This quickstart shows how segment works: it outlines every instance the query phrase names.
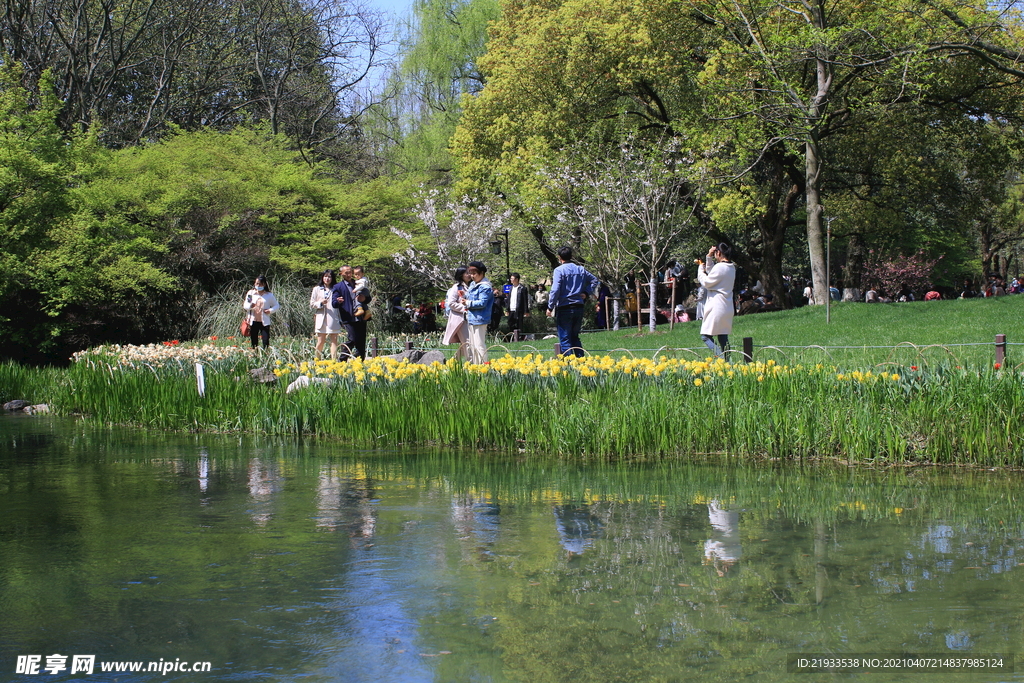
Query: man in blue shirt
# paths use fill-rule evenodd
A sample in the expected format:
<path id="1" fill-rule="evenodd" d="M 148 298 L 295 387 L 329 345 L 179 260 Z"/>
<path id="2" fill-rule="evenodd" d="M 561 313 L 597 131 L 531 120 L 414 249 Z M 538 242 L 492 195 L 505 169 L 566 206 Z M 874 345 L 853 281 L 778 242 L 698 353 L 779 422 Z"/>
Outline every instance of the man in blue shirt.
<path id="1" fill-rule="evenodd" d="M 547 315 L 555 318 L 561 353 L 565 356 L 574 355 L 581 358 L 584 354 L 580 337 L 584 311 L 584 303 L 594 291 L 598 283 L 597 278 L 582 267 L 572 262 L 572 250 L 568 247 L 563 247 L 557 252 L 560 263 L 553 271 L 553 282 L 549 295 Z"/>

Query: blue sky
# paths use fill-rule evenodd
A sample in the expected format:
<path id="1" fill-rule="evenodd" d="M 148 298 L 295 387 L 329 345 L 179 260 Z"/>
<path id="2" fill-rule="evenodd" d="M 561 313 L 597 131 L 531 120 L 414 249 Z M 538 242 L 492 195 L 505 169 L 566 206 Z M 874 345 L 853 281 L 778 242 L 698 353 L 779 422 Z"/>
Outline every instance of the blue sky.
<path id="1" fill-rule="evenodd" d="M 382 11 L 390 15 L 387 24 L 384 34 L 379 36 L 388 43 L 378 57 L 378 67 L 371 70 L 369 76 L 358 89 L 363 97 L 373 99 L 379 91 L 389 73 L 388 63 L 396 57 L 396 46 L 394 42 L 395 34 L 394 30 L 402 19 L 411 14 L 411 10 L 414 0 L 364 0 L 365 7 Z M 359 6 L 358 1 L 355 6 Z"/>
<path id="2" fill-rule="evenodd" d="M 383 10 L 400 17 L 408 13 L 414 0 L 369 0 L 369 4 L 378 9 Z"/>

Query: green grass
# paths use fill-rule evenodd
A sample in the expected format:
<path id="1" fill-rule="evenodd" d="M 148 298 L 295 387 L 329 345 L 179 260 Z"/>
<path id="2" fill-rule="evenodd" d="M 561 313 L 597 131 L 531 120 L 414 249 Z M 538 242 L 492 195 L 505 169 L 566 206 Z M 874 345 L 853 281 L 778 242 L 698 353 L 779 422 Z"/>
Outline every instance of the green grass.
<path id="1" fill-rule="evenodd" d="M 943 362 L 965 365 L 980 365 L 994 362 L 994 335 L 1006 333 L 1008 342 L 1008 362 L 1015 365 L 1024 362 L 1024 294 L 997 298 L 884 304 L 839 303 L 831 306 L 831 322 L 827 324 L 825 306 L 805 307 L 789 311 L 735 317 L 730 343 L 733 349 L 742 349 L 742 337 L 753 337 L 756 358 L 790 363 L 831 361 L 845 367 L 869 367 L 888 362 L 931 365 Z M 618 349 L 627 349 L 638 355 L 652 355 L 658 348 L 691 349 L 704 356 L 705 350 L 699 336 L 700 322 L 676 323 L 671 333 L 668 325 L 659 325 L 656 332 L 638 334 L 635 327 L 609 332 L 588 333 L 581 338 L 588 353 L 602 354 Z M 513 351 L 534 348 L 547 354 L 553 347 L 553 339 L 526 343 L 503 345 Z M 957 346 L 962 344 L 976 344 L 980 346 Z"/>
<path id="2" fill-rule="evenodd" d="M 940 364 L 984 366 L 995 361 L 995 334 L 1007 334 L 1009 365 L 1024 363 L 1024 296 L 1008 296 L 1000 298 L 883 304 L 838 303 L 832 306 L 830 323 L 826 323 L 825 307 L 805 307 L 795 310 L 736 317 L 730 339 L 733 351 L 741 351 L 743 337 L 753 337 L 756 359 L 791 363 L 829 362 L 845 368 L 868 368 L 888 363 L 929 366 Z M 582 338 L 586 352 L 601 355 L 624 350 L 635 355 L 650 357 L 663 348 L 680 357 L 703 357 L 708 354 L 699 336 L 700 322 L 677 323 L 671 332 L 665 323 L 652 334 L 646 326 L 639 335 L 635 326 L 612 332 L 588 332 Z M 439 348 L 440 334 L 425 335 L 378 336 L 381 354 L 400 352 L 408 340 L 418 348 Z M 539 339 L 515 344 L 490 338 L 492 354 L 536 352 L 552 356 L 555 339 Z M 295 357 L 311 356 L 313 343 L 310 337 L 273 336 L 272 346 Z M 248 341 L 236 337 L 232 343 L 247 345 Z M 455 347 L 440 347 L 450 355 Z"/>
<path id="3" fill-rule="evenodd" d="M 67 371 L 51 367 L 39 368 L 20 365 L 9 361 L 0 364 L 0 404 L 17 399 L 26 400 L 34 404 L 46 403 L 58 395 L 66 385 Z"/>
<path id="4" fill-rule="evenodd" d="M 109 423 L 142 425 L 151 428 L 329 436 L 361 444 L 392 448 L 426 444 L 554 454 L 581 458 L 694 456 L 798 459 L 835 458 L 849 462 L 966 463 L 995 466 L 1024 464 L 1014 433 L 1024 411 L 1024 375 L 1015 372 L 953 368 L 905 372 L 897 378 L 861 382 L 840 378 L 828 368 L 809 368 L 775 375 L 766 368 L 728 374 L 701 370 L 702 383 L 689 370 L 658 376 L 617 372 L 588 377 L 568 369 L 556 377 L 493 372 L 483 375 L 461 369 L 377 384 L 340 381 L 287 395 L 281 387 L 255 386 L 248 378 L 245 359 L 209 370 L 206 397 L 198 397 L 194 376 L 169 367 L 161 370 L 77 364 L 67 372 L 66 383 L 71 390 L 52 400 L 58 412 L 80 412 Z"/>

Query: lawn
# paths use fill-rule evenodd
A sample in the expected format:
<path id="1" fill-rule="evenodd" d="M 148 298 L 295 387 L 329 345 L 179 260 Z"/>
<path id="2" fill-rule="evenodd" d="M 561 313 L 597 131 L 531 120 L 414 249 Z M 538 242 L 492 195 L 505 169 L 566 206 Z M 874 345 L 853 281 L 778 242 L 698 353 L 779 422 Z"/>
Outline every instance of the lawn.
<path id="1" fill-rule="evenodd" d="M 734 349 L 741 350 L 743 337 L 753 338 L 756 359 L 774 359 L 780 362 L 832 362 L 845 367 L 870 367 L 887 362 L 931 365 L 944 362 L 962 365 L 988 364 L 995 360 L 994 340 L 997 334 L 1007 335 L 1007 362 L 1013 364 L 1024 362 L 1024 295 L 997 298 L 884 304 L 841 303 L 831 306 L 831 322 L 826 322 L 826 307 L 805 307 L 793 310 L 736 317 L 730 341 Z M 676 323 L 672 332 L 667 324 L 659 325 L 653 334 L 644 329 L 642 335 L 633 327 L 617 331 L 586 333 L 582 343 L 589 353 L 602 354 L 625 348 L 638 355 L 650 355 L 663 348 L 692 349 L 702 356 L 707 353 L 699 337 L 699 322 Z M 546 353 L 552 349 L 554 340 L 504 345 L 512 351 L 537 349 Z"/>

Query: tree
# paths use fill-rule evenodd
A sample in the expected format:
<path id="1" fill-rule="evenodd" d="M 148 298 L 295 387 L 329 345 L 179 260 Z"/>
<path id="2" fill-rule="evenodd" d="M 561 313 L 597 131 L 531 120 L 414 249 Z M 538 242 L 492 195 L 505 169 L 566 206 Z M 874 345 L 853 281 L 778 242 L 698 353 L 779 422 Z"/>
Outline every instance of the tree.
<path id="1" fill-rule="evenodd" d="M 843 133 L 847 146 L 830 149 L 832 173 L 825 189 L 830 197 L 830 215 L 838 218 L 833 223 L 833 250 L 846 264 L 843 270 L 844 298 L 859 299 L 863 264 L 869 250 L 890 253 L 913 253 L 923 248 L 931 259 L 943 254 L 945 270 L 937 275 L 937 284 L 951 286 L 980 272 L 985 231 L 1009 247 L 1020 228 L 1000 217 L 1000 208 L 1012 193 L 1012 174 L 1022 141 L 1014 127 L 992 120 L 966 117 L 948 107 L 894 110 L 886 120 L 886 127 L 865 126 Z"/>
<path id="2" fill-rule="evenodd" d="M 942 258 L 928 258 L 922 249 L 916 253 L 909 256 L 896 255 L 892 256 L 872 251 L 869 255 L 864 267 L 863 279 L 865 287 L 880 288 L 891 297 L 895 297 L 905 287 L 915 292 L 922 293 L 931 288 L 933 281 L 933 271 Z"/>
<path id="3" fill-rule="evenodd" d="M 64 103 L 61 119 L 64 130 L 100 123 L 105 143 L 116 148 L 152 139 L 175 125 L 191 130 L 206 126 L 226 130 L 240 124 L 267 121 L 275 133 L 286 133 L 303 148 L 329 151 L 338 140 L 352 135 L 356 114 L 355 89 L 379 59 L 381 22 L 378 14 L 360 7 L 323 0 L 224 0 L 220 2 L 153 0 L 0 0 L 6 21 L 0 24 L 0 54 L 4 60 L 23 62 L 30 81 L 36 83 L 45 69 L 53 70 L 58 96 Z"/>
<path id="4" fill-rule="evenodd" d="M 6 303 L 0 314 L 0 355 L 21 358 L 53 345 L 52 309 L 36 287 L 40 281 L 39 270 L 52 246 L 49 230 L 68 218 L 73 209 L 71 187 L 89 177 L 91 157 L 95 149 L 95 136 L 86 132 L 65 136 L 58 126 L 60 103 L 54 92 L 53 82 L 48 72 L 42 73 L 36 91 L 23 87 L 24 72 L 19 64 L 5 64 L 0 69 L 0 295 Z"/>
<path id="5" fill-rule="evenodd" d="M 573 243 L 584 246 L 581 255 L 600 278 L 606 282 L 621 283 L 627 271 L 640 263 L 649 275 L 649 294 L 652 310 L 649 324 L 652 332 L 656 324 L 654 309 L 657 298 L 657 272 L 665 263 L 680 234 L 692 225 L 692 212 L 701 189 L 700 179 L 692 176 L 690 160 L 681 157 L 679 140 L 666 140 L 651 150 L 628 138 L 615 148 L 586 152 L 578 148 L 564 151 L 566 165 L 544 174 L 547 181 L 556 191 L 551 194 L 561 200 L 556 220 L 570 227 Z"/>
<path id="6" fill-rule="evenodd" d="M 552 231 L 548 236 L 552 241 L 573 245 L 580 260 L 601 280 L 619 286 L 629 271 L 635 269 L 639 263 L 639 245 L 637 237 L 625 224 L 616 179 L 606 172 L 604 158 L 597 163 L 582 149 L 575 147 L 564 151 L 562 165 L 541 170 L 552 191 L 555 224 L 565 227 L 565 236 L 559 231 Z"/>
<path id="7" fill-rule="evenodd" d="M 650 138 L 682 132 L 689 152 L 713 182 L 694 212 L 707 236 L 739 245 L 736 262 L 750 272 L 759 272 L 768 289 L 780 293 L 783 250 L 794 248 L 793 226 L 801 220 L 806 228 L 798 246 L 807 247 L 819 300 L 825 301 L 824 264 L 821 229 L 824 193 L 829 191 L 829 156 L 849 146 L 848 133 L 862 127 L 883 125 L 892 115 L 911 110 L 942 109 L 941 117 L 1019 116 L 1019 80 L 1011 65 L 1012 52 L 998 51 L 1013 39 L 1012 32 L 997 21 L 987 47 L 965 48 L 964 30 L 939 10 L 922 12 L 900 0 L 880 0 L 852 5 L 807 2 L 785 5 L 767 0 L 685 3 L 685 12 L 675 2 L 566 2 L 518 2 L 507 5 L 480 63 L 489 81 L 482 93 L 468 101 L 453 143 L 464 188 L 529 197 L 530 169 L 567 142 L 599 136 L 614 140 L 625 129 Z M 992 11 L 968 8 L 971 30 L 980 35 L 983 18 L 996 19 Z"/>
<path id="8" fill-rule="evenodd" d="M 453 142 L 463 191 L 497 192 L 527 215 L 549 199 L 533 180 L 533 168 L 548 165 L 555 150 L 574 140 L 611 145 L 632 131 L 639 143 L 653 146 L 661 137 L 681 137 L 685 148 L 680 154 L 693 160 L 695 173 L 709 180 L 706 194 L 685 193 L 700 235 L 752 248 L 736 250 L 736 261 L 749 272 L 760 272 L 764 283 L 782 299 L 781 253 L 794 212 L 803 193 L 803 177 L 790 150 L 780 143 L 753 154 L 743 146 L 745 139 L 706 117 L 699 78 L 711 48 L 705 44 L 706 27 L 670 2 L 585 2 L 571 0 L 560 3 L 515 3 L 506 7 L 502 20 L 494 27 L 487 55 L 481 62 L 489 81 L 481 95 L 469 100 Z M 545 220 L 530 220 L 530 229 L 542 250 L 547 241 Z M 743 244 L 744 235 L 752 232 L 759 239 Z M 725 131 L 727 140 L 717 137 L 716 131 Z"/>
<path id="9" fill-rule="evenodd" d="M 452 274 L 457 267 L 482 258 L 489 252 L 491 243 L 502 231 L 510 215 L 509 210 L 495 204 L 473 205 L 466 196 L 460 202 L 444 201 L 441 190 L 434 189 L 420 193 L 415 213 L 427 230 L 427 234 L 418 236 L 396 227 L 391 230 L 407 243 L 404 250 L 393 255 L 396 262 L 426 276 L 430 283 L 439 288 L 446 288 L 452 280 Z"/>
<path id="10" fill-rule="evenodd" d="M 980 104 L 988 87 L 1005 86 L 1004 76 L 990 69 L 979 74 L 973 58 L 974 75 L 960 85 L 943 79 L 956 77 L 962 65 L 948 58 L 947 44 L 960 42 L 946 23 L 917 11 L 916 7 L 895 0 L 848 5 L 806 0 L 790 5 L 756 1 L 694 4 L 722 38 L 717 47 L 717 87 L 706 91 L 715 95 L 716 112 L 724 120 L 757 122 L 766 145 L 784 144 L 802 147 L 807 242 L 816 302 L 827 297 L 823 239 L 823 193 L 827 188 L 827 139 L 840 138 L 838 146 L 844 146 L 846 131 L 860 122 L 880 122 L 906 106 L 939 105 L 943 94 Z"/>
<path id="11" fill-rule="evenodd" d="M 35 253 L 33 285 L 61 343 L 80 348 L 108 341 L 124 343 L 191 337 L 202 302 L 230 284 L 276 269 L 279 273 L 299 272 L 312 283 L 320 271 L 356 257 L 372 259 L 388 242 L 372 247 L 390 219 L 401 215 L 398 192 L 360 195 L 306 163 L 283 136 L 274 136 L 265 127 L 222 133 L 213 131 L 183 132 L 147 146 L 97 153 L 88 179 L 69 193 L 70 212 L 46 228 L 46 245 Z"/>
<path id="12" fill-rule="evenodd" d="M 485 52 L 488 24 L 498 19 L 500 12 L 498 0 L 419 0 L 412 5 L 412 19 L 406 27 L 399 49 L 402 56 L 388 83 L 389 97 L 374 108 L 376 120 L 368 125 L 382 127 L 386 136 L 392 140 L 385 154 L 400 172 L 415 174 L 422 173 L 447 175 L 453 167 L 448 147 L 460 115 L 462 96 L 477 94 L 483 87 L 486 79 L 475 63 Z"/>

